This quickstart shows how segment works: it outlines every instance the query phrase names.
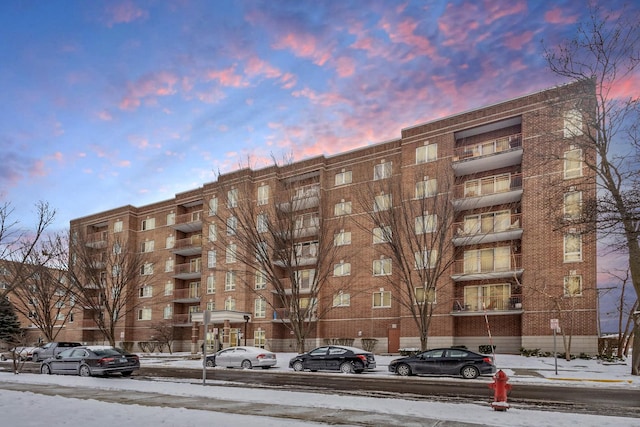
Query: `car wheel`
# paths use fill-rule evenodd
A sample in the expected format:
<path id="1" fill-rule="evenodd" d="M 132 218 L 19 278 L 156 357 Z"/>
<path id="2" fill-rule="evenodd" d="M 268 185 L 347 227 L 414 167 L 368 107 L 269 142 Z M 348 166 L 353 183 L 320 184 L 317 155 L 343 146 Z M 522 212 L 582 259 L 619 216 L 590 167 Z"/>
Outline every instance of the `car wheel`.
<path id="1" fill-rule="evenodd" d="M 215 364 L 213 360 L 207 360 L 206 362 L 206 366 L 209 367 L 215 367 Z"/>
<path id="2" fill-rule="evenodd" d="M 340 372 L 347 374 L 350 374 L 354 372 L 354 368 L 351 362 L 344 362 L 339 366 Z"/>
<path id="3" fill-rule="evenodd" d="M 34 353 L 32 356 L 32 360 L 33 362 L 37 362 L 39 361 L 39 357 L 37 353 Z"/>
<path id="4" fill-rule="evenodd" d="M 361 362 L 356 361 L 355 363 L 354 361 L 354 369 L 357 374 L 364 372 L 365 368 L 363 363 Z"/>
<path id="5" fill-rule="evenodd" d="M 50 365 L 43 364 L 40 369 L 41 374 L 51 375 L 51 370 L 49 366 Z"/>
<path id="6" fill-rule="evenodd" d="M 296 361 L 292 366 L 293 370 L 299 372 L 304 370 L 304 366 L 302 362 L 300 361 Z"/>
<path id="7" fill-rule="evenodd" d="M 133 371 L 124 371 L 121 373 L 123 377 L 128 377 L 132 375 Z"/>
<path id="8" fill-rule="evenodd" d="M 466 366 L 462 368 L 461 373 L 462 377 L 465 379 L 473 379 L 478 377 L 479 375 L 479 371 L 476 367 L 472 366 Z"/>
<path id="9" fill-rule="evenodd" d="M 251 361 L 247 360 L 243 360 L 241 364 L 241 368 L 244 369 L 250 369 L 252 368 L 252 364 Z"/>
<path id="10" fill-rule="evenodd" d="M 86 365 L 81 365 L 79 369 L 79 375 L 83 377 L 88 377 L 91 375 L 90 368 Z"/>
<path id="11" fill-rule="evenodd" d="M 401 364 L 396 367 L 396 373 L 401 376 L 410 376 L 412 373 L 410 366 L 406 364 Z"/>

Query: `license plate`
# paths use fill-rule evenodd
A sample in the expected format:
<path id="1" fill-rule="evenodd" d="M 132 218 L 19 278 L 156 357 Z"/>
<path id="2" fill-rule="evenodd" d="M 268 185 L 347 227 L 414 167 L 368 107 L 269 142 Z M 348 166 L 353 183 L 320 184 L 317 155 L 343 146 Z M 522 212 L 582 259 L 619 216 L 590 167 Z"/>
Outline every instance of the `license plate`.
<path id="1" fill-rule="evenodd" d="M 127 361 L 127 359 L 125 358 L 121 358 L 120 361 L 122 363 L 126 363 Z"/>

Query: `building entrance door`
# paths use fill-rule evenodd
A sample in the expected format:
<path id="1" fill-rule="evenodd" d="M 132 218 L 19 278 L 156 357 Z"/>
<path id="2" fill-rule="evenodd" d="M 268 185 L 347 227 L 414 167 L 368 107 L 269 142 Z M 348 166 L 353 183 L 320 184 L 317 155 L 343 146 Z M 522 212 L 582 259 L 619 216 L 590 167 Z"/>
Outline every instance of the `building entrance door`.
<path id="1" fill-rule="evenodd" d="M 388 353 L 398 353 L 400 344 L 400 332 L 399 328 L 388 328 Z"/>

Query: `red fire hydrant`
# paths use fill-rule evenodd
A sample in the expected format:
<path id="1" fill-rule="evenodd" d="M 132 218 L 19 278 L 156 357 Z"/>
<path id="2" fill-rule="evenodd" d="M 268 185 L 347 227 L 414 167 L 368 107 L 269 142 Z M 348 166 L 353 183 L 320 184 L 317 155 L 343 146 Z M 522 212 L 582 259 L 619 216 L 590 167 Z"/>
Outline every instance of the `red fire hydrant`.
<path id="1" fill-rule="evenodd" d="M 505 411 L 509 408 L 509 404 L 507 402 L 507 392 L 511 390 L 512 386 L 513 385 L 507 384 L 509 377 L 501 369 L 494 375 L 494 382 L 488 385 L 488 387 L 494 390 L 494 401 L 491 405 L 494 410 L 499 411 Z"/>

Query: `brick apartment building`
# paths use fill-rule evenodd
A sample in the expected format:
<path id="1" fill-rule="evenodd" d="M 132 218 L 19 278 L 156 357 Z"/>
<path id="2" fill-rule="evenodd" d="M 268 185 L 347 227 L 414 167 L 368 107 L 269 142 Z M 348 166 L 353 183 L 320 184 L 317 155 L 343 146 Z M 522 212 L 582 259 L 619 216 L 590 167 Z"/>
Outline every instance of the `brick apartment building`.
<path id="1" fill-rule="evenodd" d="M 434 234 L 435 224 L 446 224 L 446 240 L 437 251 L 429 247 L 429 261 L 409 260 L 416 271 L 440 260 L 443 268 L 427 290 L 416 289 L 416 303 L 429 307 L 428 347 L 462 345 L 472 349 L 492 342 L 499 352 L 518 352 L 521 348 L 550 350 L 554 347 L 550 319 L 559 319 L 561 329 L 572 336 L 572 354 L 597 352 L 596 234 L 583 226 L 584 206 L 595 197 L 594 176 L 584 163 L 593 154 L 578 143 L 585 137 L 588 108 L 595 92 L 588 83 L 573 83 L 403 129 L 399 138 L 343 153 L 253 170 L 248 168 L 221 175 L 218 180 L 159 202 L 140 207 L 129 205 L 71 220 L 71 233 L 80 233 L 97 252 L 108 250 L 112 235 L 121 235 L 150 259 L 140 273 L 146 280 L 116 331 L 121 341 L 136 342 L 154 340 L 153 323 L 168 322 L 173 326 L 176 351 L 198 351 L 203 331 L 197 313 L 209 310 L 213 313 L 206 345 L 213 347 L 245 344 L 263 346 L 275 351 L 294 351 L 296 347 L 289 316 L 290 302 L 285 302 L 269 276 L 250 264 L 253 255 L 245 244 L 250 235 L 235 231 L 254 222 L 258 233 L 267 225 L 266 214 L 289 213 L 296 224 L 293 232 L 273 233 L 274 238 L 293 241 L 295 273 L 287 271 L 276 249 L 267 251 L 274 280 L 285 287 L 284 297 L 306 299 L 304 306 L 315 306 L 306 322 L 312 326 L 306 340 L 307 349 L 331 339 L 348 338 L 358 347 L 365 338 L 376 339 L 375 353 L 397 352 L 400 347 L 420 347 L 420 333 L 410 304 L 402 304 L 402 269 L 395 258 L 385 255 L 384 221 L 376 223 L 378 211 L 405 212 L 425 200 L 439 200 L 395 232 L 406 233 L 407 246 L 412 234 Z M 103 342 L 87 311 L 77 310 L 74 322 L 68 324 L 66 338 L 87 342 Z M 322 287 L 305 295 L 305 284 L 315 277 Z M 330 274 L 320 274 L 320 263 L 331 263 Z M 339 246 L 340 252 L 332 252 L 330 246 Z"/>

